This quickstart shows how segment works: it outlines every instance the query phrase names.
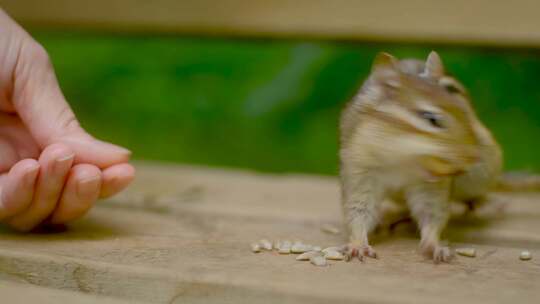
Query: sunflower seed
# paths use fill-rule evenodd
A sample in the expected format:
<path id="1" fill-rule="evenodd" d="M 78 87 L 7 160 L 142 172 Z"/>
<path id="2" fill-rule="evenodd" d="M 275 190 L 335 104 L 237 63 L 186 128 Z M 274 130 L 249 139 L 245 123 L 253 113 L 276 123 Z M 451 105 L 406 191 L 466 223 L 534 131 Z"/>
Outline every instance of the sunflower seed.
<path id="1" fill-rule="evenodd" d="M 281 245 L 278 251 L 281 254 L 289 254 L 291 251 L 291 243 L 288 241 L 284 241 Z"/>
<path id="2" fill-rule="evenodd" d="M 259 241 L 259 243 L 261 247 L 262 248 L 266 250 L 271 251 L 273 247 L 271 242 L 266 239 L 263 239 Z"/>
<path id="3" fill-rule="evenodd" d="M 523 261 L 530 260 L 532 259 L 532 256 L 530 252 L 528 251 L 522 251 L 519 256 L 520 260 L 525 260 Z"/>
<path id="4" fill-rule="evenodd" d="M 316 251 L 320 252 L 322 249 L 320 246 L 313 246 L 312 249 L 312 251 Z"/>
<path id="5" fill-rule="evenodd" d="M 340 251 L 342 251 L 342 247 L 334 246 L 330 247 L 329 247 L 322 249 L 322 253 L 325 254 L 330 251 L 342 252 Z"/>
<path id="6" fill-rule="evenodd" d="M 328 265 L 327 260 L 322 256 L 318 255 L 318 256 L 311 257 L 310 260 L 311 263 L 316 266 L 320 266 L 323 267 Z"/>
<path id="7" fill-rule="evenodd" d="M 339 234 L 340 232 L 340 230 L 336 227 L 328 224 L 321 226 L 321 230 L 326 233 L 333 234 Z"/>
<path id="8" fill-rule="evenodd" d="M 257 243 L 253 243 L 249 246 L 251 246 L 251 251 L 254 253 L 259 253 L 261 250 L 260 245 Z"/>
<path id="9" fill-rule="evenodd" d="M 344 259 L 344 255 L 341 253 L 337 251 L 335 251 L 329 250 L 324 253 L 324 257 L 329 260 L 342 260 Z"/>
<path id="10" fill-rule="evenodd" d="M 281 247 L 278 252 L 280 254 L 289 254 L 291 253 L 290 248 L 291 247 Z"/>
<path id="11" fill-rule="evenodd" d="M 313 251 L 309 251 L 304 253 L 303 253 L 297 256 L 296 259 L 296 260 L 301 261 L 307 261 L 311 259 L 313 257 L 322 255 L 320 253 L 320 252 Z"/>
<path id="12" fill-rule="evenodd" d="M 300 242 L 296 242 L 292 245 L 291 250 L 291 252 L 294 253 L 303 253 L 307 251 L 307 246 Z"/>
<path id="13" fill-rule="evenodd" d="M 458 248 L 455 250 L 457 254 L 468 257 L 475 257 L 476 255 L 476 249 L 472 248 Z"/>

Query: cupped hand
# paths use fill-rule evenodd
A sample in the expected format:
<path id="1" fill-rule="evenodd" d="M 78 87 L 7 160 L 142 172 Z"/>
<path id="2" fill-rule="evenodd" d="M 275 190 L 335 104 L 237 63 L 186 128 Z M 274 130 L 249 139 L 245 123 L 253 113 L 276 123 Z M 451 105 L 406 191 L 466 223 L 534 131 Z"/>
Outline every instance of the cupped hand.
<path id="1" fill-rule="evenodd" d="M 124 189 L 134 177 L 134 169 L 129 163 L 130 152 L 123 148 L 97 140 L 83 130 L 65 99 L 59 87 L 46 51 L 0 9 L 0 221 L 20 231 L 28 231 L 43 223 L 61 224 L 79 218 L 89 210 L 97 199 L 111 196 Z"/>

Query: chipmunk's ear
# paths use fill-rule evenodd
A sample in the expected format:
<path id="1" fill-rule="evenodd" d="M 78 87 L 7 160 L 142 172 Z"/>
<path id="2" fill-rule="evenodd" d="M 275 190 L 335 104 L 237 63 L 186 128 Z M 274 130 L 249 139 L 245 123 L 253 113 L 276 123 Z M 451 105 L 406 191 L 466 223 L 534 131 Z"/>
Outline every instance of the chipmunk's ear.
<path id="1" fill-rule="evenodd" d="M 395 57 L 385 52 L 379 52 L 376 56 L 372 65 L 372 69 L 371 70 L 372 74 L 379 76 L 388 76 L 397 75 L 398 71 L 397 66 L 398 63 Z"/>
<path id="2" fill-rule="evenodd" d="M 445 73 L 445 71 L 443 63 L 439 55 L 435 51 L 431 51 L 427 58 L 425 65 L 425 69 L 423 73 L 422 72 L 422 76 L 431 78 L 435 78 L 437 79 L 442 77 Z"/>

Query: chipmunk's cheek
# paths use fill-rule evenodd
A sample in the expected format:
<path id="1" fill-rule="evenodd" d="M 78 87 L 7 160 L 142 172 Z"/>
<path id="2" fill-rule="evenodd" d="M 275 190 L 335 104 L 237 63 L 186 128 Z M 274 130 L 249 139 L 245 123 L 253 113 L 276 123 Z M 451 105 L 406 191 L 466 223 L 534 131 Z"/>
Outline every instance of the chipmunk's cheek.
<path id="1" fill-rule="evenodd" d="M 429 181 L 436 182 L 445 177 L 458 175 L 463 173 L 464 169 L 449 161 L 438 157 L 432 156 L 426 156 L 421 159 L 421 164 L 424 169 L 425 173 L 425 178 Z"/>
<path id="2" fill-rule="evenodd" d="M 435 175 L 447 175 L 451 174 L 454 170 L 452 164 L 448 161 L 438 157 L 432 156 L 427 156 L 422 159 L 422 164 L 425 169 L 429 171 Z"/>

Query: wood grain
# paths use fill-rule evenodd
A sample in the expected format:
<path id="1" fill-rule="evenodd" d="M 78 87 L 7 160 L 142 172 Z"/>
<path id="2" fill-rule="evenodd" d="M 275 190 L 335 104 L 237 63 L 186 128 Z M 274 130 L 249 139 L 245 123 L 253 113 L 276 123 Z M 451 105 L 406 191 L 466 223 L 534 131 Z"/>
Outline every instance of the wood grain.
<path id="1" fill-rule="evenodd" d="M 382 258 L 365 262 L 332 262 L 329 268 L 317 268 L 306 262 L 295 261 L 294 257 L 267 252 L 256 254 L 250 252 L 248 244 L 261 238 L 301 240 L 323 246 L 339 245 L 345 242 L 344 234 L 332 235 L 321 231 L 322 224 L 330 224 L 340 227 L 341 217 L 339 208 L 337 183 L 334 178 L 296 175 L 271 175 L 170 165 L 138 164 L 138 178 L 133 186 L 121 196 L 98 204 L 88 216 L 62 232 L 21 235 L 5 230 L 0 233 L 0 279 L 46 287 L 52 290 L 65 290 L 128 301 L 140 301 L 150 303 L 276 303 L 359 303 L 507 303 L 511 301 L 534 304 L 540 294 L 540 196 L 532 194 L 495 195 L 492 203 L 479 210 L 475 216 L 462 217 L 458 207 L 446 235 L 452 246 L 474 246 L 478 253 L 476 258 L 458 257 L 449 264 L 435 265 L 416 253 L 417 239 L 414 226 L 402 225 L 392 235 L 384 225 L 372 240 Z M 534 260 L 525 262 L 518 259 L 521 249 L 531 250 Z"/>

